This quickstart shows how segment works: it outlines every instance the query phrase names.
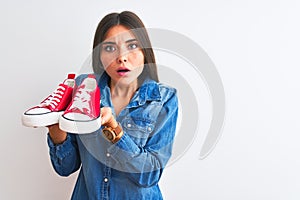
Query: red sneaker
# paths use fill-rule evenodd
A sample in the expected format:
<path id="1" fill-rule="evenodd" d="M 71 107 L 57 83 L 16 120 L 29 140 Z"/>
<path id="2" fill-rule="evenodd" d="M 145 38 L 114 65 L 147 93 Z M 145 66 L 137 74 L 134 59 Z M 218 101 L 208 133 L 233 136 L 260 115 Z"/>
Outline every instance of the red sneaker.
<path id="1" fill-rule="evenodd" d="M 72 94 L 75 83 L 75 74 L 68 74 L 67 80 L 66 78 L 63 83 L 59 84 L 59 85 L 55 91 L 45 99 L 38 105 L 29 109 L 23 113 L 22 118 L 22 125 L 30 127 L 41 127 L 50 125 L 55 124 L 59 122 L 59 118 L 63 113 L 69 104 L 72 98 Z"/>
<path id="2" fill-rule="evenodd" d="M 93 132 L 97 130 L 101 127 L 100 108 L 100 90 L 98 86 L 96 81 L 95 76 L 90 74 L 88 77 L 84 79 L 82 83 L 76 90 L 73 98 L 70 104 L 59 120 L 60 129 L 71 133 L 84 134 Z"/>

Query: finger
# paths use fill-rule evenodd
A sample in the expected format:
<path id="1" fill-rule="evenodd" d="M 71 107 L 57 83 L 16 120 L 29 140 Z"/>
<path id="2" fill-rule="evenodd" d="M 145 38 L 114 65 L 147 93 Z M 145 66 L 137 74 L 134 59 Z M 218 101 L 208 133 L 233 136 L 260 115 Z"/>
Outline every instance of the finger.
<path id="1" fill-rule="evenodd" d="M 102 109 L 101 107 L 101 124 L 104 125 L 109 122 L 109 121 L 112 116 L 111 108 L 107 107 L 103 107 Z"/>

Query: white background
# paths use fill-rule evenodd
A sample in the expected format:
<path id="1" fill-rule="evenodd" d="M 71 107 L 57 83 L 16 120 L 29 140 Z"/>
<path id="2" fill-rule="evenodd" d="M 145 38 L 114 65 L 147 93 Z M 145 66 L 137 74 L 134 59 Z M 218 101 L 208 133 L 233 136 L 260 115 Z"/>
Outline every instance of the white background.
<path id="1" fill-rule="evenodd" d="M 193 144 L 180 160 L 167 167 L 161 181 L 161 186 L 164 197 L 168 200 L 194 199 L 215 200 L 267 200 L 300 200 L 300 125 L 299 121 L 300 83 L 299 79 L 300 19 L 300 4 L 295 0 L 249 0 L 173 1 L 169 0 L 137 1 L 103 1 L 97 0 L 84 1 L 70 0 L 62 1 L 12 0 L 0 3 L 0 48 L 1 84 L 0 156 L 1 160 L 0 171 L 0 199 L 34 199 L 52 200 L 69 199 L 77 174 L 64 178 L 57 176 L 50 165 L 46 140 L 47 129 L 42 128 L 34 129 L 23 127 L 20 120 L 22 112 L 29 107 L 36 104 L 52 91 L 68 72 L 78 72 L 91 51 L 94 32 L 100 19 L 106 14 L 112 11 L 130 10 L 136 12 L 142 19 L 147 27 L 167 29 L 183 34 L 195 41 L 205 50 L 215 64 L 224 84 L 226 99 L 226 119 L 221 138 L 213 152 L 205 160 L 198 160 L 203 136 L 199 134 Z M 204 114 L 210 110 L 202 105 Z"/>

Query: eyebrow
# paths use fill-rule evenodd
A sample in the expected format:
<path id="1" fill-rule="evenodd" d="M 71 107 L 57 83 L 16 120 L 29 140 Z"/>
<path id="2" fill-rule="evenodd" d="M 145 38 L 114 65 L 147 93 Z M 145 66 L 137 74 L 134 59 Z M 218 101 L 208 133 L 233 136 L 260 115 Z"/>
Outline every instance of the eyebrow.
<path id="1" fill-rule="evenodd" d="M 126 41 L 124 42 L 126 43 L 128 43 L 133 42 L 138 40 L 136 39 L 130 39 Z M 107 41 L 106 42 L 102 42 L 102 44 L 117 44 L 115 42 Z"/>
<path id="2" fill-rule="evenodd" d="M 126 43 L 128 43 L 133 42 L 138 40 L 136 39 L 129 39 L 131 40 L 127 40 Z"/>

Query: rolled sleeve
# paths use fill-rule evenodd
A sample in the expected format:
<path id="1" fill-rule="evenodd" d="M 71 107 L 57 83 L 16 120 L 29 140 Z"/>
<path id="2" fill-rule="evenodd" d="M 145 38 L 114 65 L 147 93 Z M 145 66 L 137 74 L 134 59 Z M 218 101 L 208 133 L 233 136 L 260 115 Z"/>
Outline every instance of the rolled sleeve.
<path id="1" fill-rule="evenodd" d="M 73 136 L 70 134 L 68 134 L 66 140 L 61 144 L 55 145 L 48 134 L 47 142 L 49 147 L 49 151 L 51 162 L 55 170 L 58 174 L 63 176 L 67 176 L 74 172 L 79 168 L 80 164 L 80 162 L 78 150 L 75 136 Z"/>

